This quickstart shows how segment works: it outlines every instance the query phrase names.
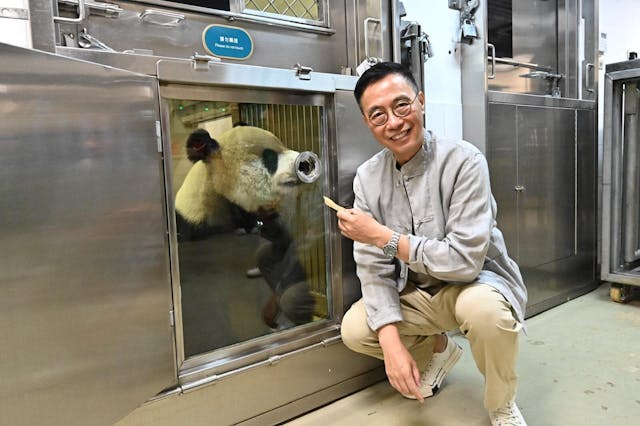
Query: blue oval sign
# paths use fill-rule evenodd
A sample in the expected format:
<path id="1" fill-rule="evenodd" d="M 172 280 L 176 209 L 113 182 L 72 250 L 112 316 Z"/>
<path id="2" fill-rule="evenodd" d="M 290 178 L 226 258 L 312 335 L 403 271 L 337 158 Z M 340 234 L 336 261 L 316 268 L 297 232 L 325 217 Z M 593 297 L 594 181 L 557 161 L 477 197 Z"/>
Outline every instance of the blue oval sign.
<path id="1" fill-rule="evenodd" d="M 248 58 L 252 55 L 253 49 L 253 42 L 251 37 L 245 30 L 240 28 L 214 24 L 207 27 L 203 33 L 203 45 L 208 52 L 215 56 L 225 58 L 243 60 Z"/>

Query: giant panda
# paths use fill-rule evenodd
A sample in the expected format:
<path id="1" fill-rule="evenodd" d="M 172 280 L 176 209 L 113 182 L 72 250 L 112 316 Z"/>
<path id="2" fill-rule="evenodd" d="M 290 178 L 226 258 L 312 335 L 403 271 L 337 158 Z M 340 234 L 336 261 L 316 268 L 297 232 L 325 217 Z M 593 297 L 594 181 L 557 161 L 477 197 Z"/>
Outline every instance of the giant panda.
<path id="1" fill-rule="evenodd" d="M 186 145 L 187 157 L 193 164 L 176 195 L 175 202 L 176 220 L 179 240 L 190 240 L 204 237 L 222 229 L 230 223 L 229 214 L 232 209 L 230 204 L 238 206 L 245 211 L 253 213 L 262 207 L 276 205 L 282 196 L 296 190 L 301 183 L 309 183 L 316 180 L 320 171 L 318 158 L 313 153 L 305 152 L 301 153 L 286 148 L 280 140 L 270 132 L 260 128 L 251 126 L 239 126 L 226 131 L 214 140 L 205 129 L 197 129 L 188 137 Z"/>
<path id="2" fill-rule="evenodd" d="M 302 324 L 311 320 L 315 301 L 310 293 L 304 270 L 298 260 L 296 244 L 278 211 L 281 199 L 300 190 L 301 184 L 314 182 L 320 175 L 320 163 L 316 154 L 306 151 L 301 153 L 287 148 L 275 135 L 263 129 L 250 126 L 237 126 L 223 133 L 214 140 L 205 129 L 198 129 L 191 133 L 186 142 L 187 157 L 193 164 L 176 194 L 175 207 L 178 240 L 182 242 L 205 238 L 217 233 L 229 232 L 231 215 L 235 206 L 260 218 L 262 223 L 260 234 L 265 243 L 256 250 L 256 259 L 263 276 L 273 293 L 262 311 L 264 322 L 271 328 L 278 329 L 285 325 Z"/>

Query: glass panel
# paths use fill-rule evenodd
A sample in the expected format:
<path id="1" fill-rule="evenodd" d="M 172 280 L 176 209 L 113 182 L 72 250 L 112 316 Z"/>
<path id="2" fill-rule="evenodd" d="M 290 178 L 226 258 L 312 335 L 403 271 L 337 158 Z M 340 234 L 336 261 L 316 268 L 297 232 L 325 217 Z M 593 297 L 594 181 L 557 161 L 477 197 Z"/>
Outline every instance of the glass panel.
<path id="1" fill-rule="evenodd" d="M 185 4 L 190 5 L 211 9 L 227 11 L 230 11 L 230 0 L 172 0 L 173 3 Z"/>
<path id="2" fill-rule="evenodd" d="M 495 47 L 495 52 L 497 57 L 513 58 L 513 46 L 512 42 L 513 36 L 512 13 L 512 0 L 495 0 L 488 3 L 488 26 L 489 40 Z"/>
<path id="3" fill-rule="evenodd" d="M 173 192 L 176 196 L 176 214 L 185 358 L 329 317 L 329 285 L 326 270 L 324 218 L 322 200 L 322 179 L 312 183 L 303 183 L 296 177 L 294 164 L 299 153 L 308 150 L 323 158 L 323 108 L 319 106 L 278 104 L 242 103 L 182 99 L 168 101 L 170 120 Z"/>
<path id="4" fill-rule="evenodd" d="M 507 92 L 559 96 L 559 82 L 562 77 L 558 73 L 558 21 L 557 0 L 535 1 L 490 0 L 488 4 L 488 41 L 495 46 L 496 54 L 495 78 L 488 81 L 489 89 Z"/>

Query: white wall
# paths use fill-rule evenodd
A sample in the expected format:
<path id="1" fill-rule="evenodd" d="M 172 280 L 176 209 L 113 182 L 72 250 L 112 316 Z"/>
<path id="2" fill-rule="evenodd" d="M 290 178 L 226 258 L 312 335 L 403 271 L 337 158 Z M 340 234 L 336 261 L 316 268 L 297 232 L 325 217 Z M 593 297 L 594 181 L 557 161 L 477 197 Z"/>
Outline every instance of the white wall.
<path id="1" fill-rule="evenodd" d="M 459 12 L 448 8 L 448 1 L 444 0 L 402 0 L 407 15 L 404 19 L 410 21 L 416 21 L 421 25 L 422 31 L 428 35 L 431 43 L 434 56 L 427 61 L 425 67 L 426 127 L 434 131 L 436 135 L 443 137 L 462 138 L 462 119 L 460 61 L 459 46 L 456 42 L 459 26 Z"/>
<path id="2" fill-rule="evenodd" d="M 29 20 L 9 18 L 4 16 L 12 16 L 11 10 L 4 10 L 5 8 L 14 9 L 28 9 L 29 5 L 28 0 L 0 0 L 0 42 L 4 43 L 29 48 L 33 47 L 32 46 L 30 26 Z"/>

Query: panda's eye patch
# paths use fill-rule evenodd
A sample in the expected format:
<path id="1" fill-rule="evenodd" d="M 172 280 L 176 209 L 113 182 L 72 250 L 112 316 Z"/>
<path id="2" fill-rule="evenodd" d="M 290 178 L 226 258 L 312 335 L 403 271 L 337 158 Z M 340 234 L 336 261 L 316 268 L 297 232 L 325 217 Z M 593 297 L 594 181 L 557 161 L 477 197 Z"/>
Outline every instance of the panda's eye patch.
<path id="1" fill-rule="evenodd" d="M 262 153 L 262 161 L 266 169 L 268 170 L 270 174 L 274 174 L 276 172 L 278 165 L 278 153 L 270 149 L 265 149 Z"/>

